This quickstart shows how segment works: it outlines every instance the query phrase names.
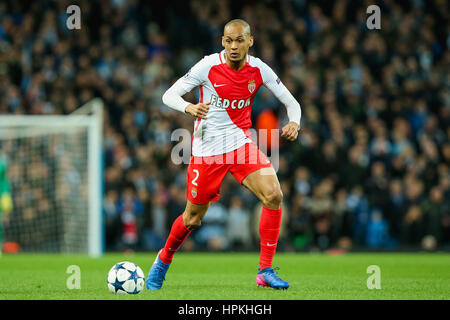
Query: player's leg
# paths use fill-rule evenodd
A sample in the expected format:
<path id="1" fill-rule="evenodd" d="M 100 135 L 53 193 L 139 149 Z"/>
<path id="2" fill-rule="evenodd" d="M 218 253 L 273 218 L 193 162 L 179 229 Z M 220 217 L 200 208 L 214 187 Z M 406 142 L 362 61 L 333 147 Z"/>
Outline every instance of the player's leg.
<path id="1" fill-rule="evenodd" d="M 201 225 L 201 221 L 205 215 L 209 206 L 209 202 L 205 204 L 195 204 L 188 200 L 185 210 L 173 223 L 169 235 L 163 248 L 159 252 L 148 274 L 146 282 L 147 289 L 153 290 L 161 289 L 166 274 L 172 261 L 174 255 L 191 232 L 194 229 Z"/>
<path id="2" fill-rule="evenodd" d="M 273 258 L 275 254 L 277 246 L 281 223 L 282 211 L 281 205 L 283 196 L 279 182 L 274 170 L 270 167 L 260 169 L 249 174 L 241 183 L 250 190 L 262 201 L 263 205 L 259 226 L 260 240 L 260 256 L 258 272 L 256 282 L 258 286 L 267 286 L 276 289 L 288 289 L 289 283 L 280 279 L 272 265 Z"/>
<path id="3" fill-rule="evenodd" d="M 241 183 L 256 195 L 261 201 L 263 205 L 262 210 L 259 227 L 260 238 L 260 257 L 259 266 L 261 270 L 272 266 L 272 261 L 276 251 L 281 223 L 282 210 L 281 205 L 283 197 L 280 185 L 277 177 L 273 168 L 263 168 L 249 174 Z"/>
<path id="4" fill-rule="evenodd" d="M 248 143 L 237 150 L 236 155 L 237 163 L 230 168 L 230 171 L 237 180 L 254 194 L 257 198 L 261 200 L 263 207 L 260 221 L 259 230 L 261 238 L 261 243 L 260 268 L 263 269 L 268 267 L 272 267 L 272 261 L 276 250 L 281 222 L 281 216 L 282 212 L 281 205 L 283 196 L 279 182 L 276 173 L 267 157 L 258 148 L 256 144 L 252 143 Z"/>
<path id="5" fill-rule="evenodd" d="M 147 289 L 160 289 L 165 278 L 165 275 L 172 261 L 174 255 L 184 241 L 189 235 L 193 229 L 201 226 L 201 221 L 205 215 L 209 206 L 210 201 L 214 201 L 218 200 L 219 196 L 220 185 L 229 168 L 222 164 L 216 165 L 214 162 L 210 163 L 205 163 L 197 160 L 192 156 L 187 172 L 187 186 L 186 190 L 187 202 L 184 212 L 176 219 L 172 225 L 170 233 L 163 249 L 160 250 L 149 272 L 147 279 Z"/>
<path id="6" fill-rule="evenodd" d="M 252 172 L 245 177 L 240 183 L 250 190 L 257 198 L 261 200 L 262 205 L 270 209 L 275 210 L 280 209 L 283 198 L 281 187 L 273 167 L 265 167 Z"/>
<path id="7" fill-rule="evenodd" d="M 247 188 L 259 198 L 263 205 L 259 227 L 260 239 L 260 256 L 257 280 L 258 285 L 270 286 L 274 288 L 286 288 L 290 285 L 285 281 L 283 281 L 277 276 L 272 267 L 272 262 L 276 251 L 281 223 L 282 209 L 281 205 L 283 196 L 279 182 L 274 169 L 265 155 L 258 148 L 255 143 L 250 143 L 243 147 L 237 150 L 237 158 L 242 160 L 229 170 L 239 182 Z"/>
<path id="8" fill-rule="evenodd" d="M 190 202 L 192 201 L 187 200 L 185 211 L 176 219 L 172 225 L 168 238 L 163 249 L 160 254 L 160 258 L 165 264 L 169 264 L 172 262 L 173 256 L 180 247 L 184 241 L 189 235 L 193 229 L 197 228 L 201 225 L 201 221 L 205 215 L 210 204 L 209 202 L 205 204 L 197 204 Z"/>

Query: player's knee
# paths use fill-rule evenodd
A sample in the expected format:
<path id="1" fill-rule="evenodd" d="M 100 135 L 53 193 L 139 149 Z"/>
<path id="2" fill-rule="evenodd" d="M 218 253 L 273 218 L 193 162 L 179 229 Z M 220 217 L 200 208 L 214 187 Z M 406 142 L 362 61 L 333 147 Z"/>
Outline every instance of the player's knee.
<path id="1" fill-rule="evenodd" d="M 283 199 L 283 195 L 281 189 L 279 188 L 274 188 L 266 192 L 263 196 L 263 205 L 268 208 L 273 209 L 277 209 L 279 208 L 281 204 Z"/>

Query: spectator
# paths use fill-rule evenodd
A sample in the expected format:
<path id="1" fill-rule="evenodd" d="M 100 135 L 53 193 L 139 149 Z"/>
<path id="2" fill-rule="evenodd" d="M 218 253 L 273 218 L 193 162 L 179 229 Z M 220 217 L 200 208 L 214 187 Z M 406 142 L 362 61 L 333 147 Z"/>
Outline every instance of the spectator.
<path id="1" fill-rule="evenodd" d="M 442 190 L 438 187 L 433 187 L 430 191 L 429 198 L 423 201 L 421 206 L 423 215 L 424 223 L 424 234 L 434 239 L 435 243 L 440 243 L 443 239 L 443 234 L 444 228 L 443 221 L 450 211 L 450 207 L 445 203 Z"/>
<path id="2" fill-rule="evenodd" d="M 408 208 L 402 222 L 402 233 L 401 240 L 403 245 L 406 246 L 411 247 L 415 245 L 419 245 L 422 239 L 424 234 L 423 229 L 424 229 L 423 222 L 423 218 L 422 211 L 419 205 L 412 204 Z"/>
<path id="3" fill-rule="evenodd" d="M 297 192 L 293 198 L 291 207 L 289 220 L 287 226 L 289 230 L 289 241 L 292 243 L 294 250 L 300 250 L 304 249 L 309 245 L 311 241 L 310 218 L 310 213 L 308 209 L 308 198 L 301 193 Z"/>
<path id="4" fill-rule="evenodd" d="M 331 192 L 333 187 L 332 181 L 328 179 L 324 179 L 319 185 L 314 188 L 312 197 L 309 206 L 311 214 L 311 220 L 314 239 L 314 246 L 322 250 L 329 248 L 331 245 L 331 224 L 333 216 L 333 201 L 331 196 Z"/>
<path id="5" fill-rule="evenodd" d="M 369 204 L 361 186 L 355 186 L 351 191 L 347 199 L 348 206 L 352 212 L 352 219 L 353 223 L 352 228 L 352 236 L 355 243 L 360 245 L 363 244 L 366 236 L 366 231 L 369 215 Z"/>
<path id="6" fill-rule="evenodd" d="M 296 169 L 295 174 L 295 181 L 294 185 L 295 191 L 303 195 L 310 195 L 312 191 L 311 188 L 312 190 L 310 179 L 310 175 L 309 170 L 305 167 L 300 167 Z"/>
<path id="7" fill-rule="evenodd" d="M 371 175 L 367 180 L 365 188 L 370 202 L 373 207 L 380 208 L 384 206 L 387 202 L 389 181 L 386 175 L 386 171 L 385 166 L 383 162 L 374 162 L 371 167 Z"/>
<path id="8" fill-rule="evenodd" d="M 388 245 L 388 226 L 386 221 L 383 217 L 381 210 L 377 209 L 374 209 L 371 214 L 369 220 L 367 228 L 366 243 L 369 248 L 382 248 Z"/>
<path id="9" fill-rule="evenodd" d="M 398 240 L 400 239 L 400 232 L 403 216 L 407 208 L 403 185 L 400 180 L 396 179 L 397 180 L 391 180 L 389 188 L 389 198 L 387 204 L 385 208 L 384 215 L 389 225 L 389 234 L 391 238 Z"/>
<path id="10" fill-rule="evenodd" d="M 200 248 L 207 248 L 214 251 L 227 249 L 229 247 L 229 243 L 230 239 L 226 235 L 227 212 L 224 206 L 218 202 L 214 202 L 216 203 L 211 204 L 208 210 L 207 214 L 202 221 L 202 226 L 197 232 L 195 236 L 195 240 Z"/>
<path id="11" fill-rule="evenodd" d="M 238 248 L 249 249 L 251 246 L 251 239 L 250 214 L 243 208 L 243 204 L 241 198 L 235 195 L 231 200 L 230 208 L 227 214 L 227 224 L 226 228 L 227 234 L 227 238 L 231 243 L 232 248 Z"/>
<path id="12" fill-rule="evenodd" d="M 131 250 L 133 251 L 137 249 L 138 242 L 139 238 L 138 229 L 142 222 L 143 206 L 140 200 L 136 197 L 135 190 L 131 187 L 127 187 L 124 191 L 121 197 L 118 202 L 118 209 L 122 224 L 122 245 L 124 250 Z"/>
<path id="13" fill-rule="evenodd" d="M 103 204 L 104 212 L 105 234 L 105 242 L 107 246 L 106 250 L 118 250 L 115 246 L 119 240 L 122 231 L 121 226 L 120 216 L 118 208 L 118 194 L 116 190 L 108 190 L 105 195 Z"/>
<path id="14" fill-rule="evenodd" d="M 352 243 L 352 214 L 347 201 L 348 194 L 346 189 L 339 189 L 336 193 L 335 197 L 333 218 L 332 225 L 332 242 L 336 244 L 340 249 L 347 250 L 351 249 Z"/>

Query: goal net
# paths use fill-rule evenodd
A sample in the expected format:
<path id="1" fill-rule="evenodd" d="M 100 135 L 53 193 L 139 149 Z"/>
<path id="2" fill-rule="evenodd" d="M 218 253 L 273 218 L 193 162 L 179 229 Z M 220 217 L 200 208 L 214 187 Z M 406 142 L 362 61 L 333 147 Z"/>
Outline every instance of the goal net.
<path id="1" fill-rule="evenodd" d="M 103 251 L 102 210 L 101 206 L 102 170 L 101 162 L 102 146 L 102 116 L 103 102 L 99 99 L 94 99 L 69 115 L 8 115 L 0 116 L 0 161 L 4 164 L 12 201 L 12 209 L 9 213 L 3 212 L 1 222 L 3 244 L 14 244 L 22 252 L 87 253 L 92 256 L 100 256 Z"/>

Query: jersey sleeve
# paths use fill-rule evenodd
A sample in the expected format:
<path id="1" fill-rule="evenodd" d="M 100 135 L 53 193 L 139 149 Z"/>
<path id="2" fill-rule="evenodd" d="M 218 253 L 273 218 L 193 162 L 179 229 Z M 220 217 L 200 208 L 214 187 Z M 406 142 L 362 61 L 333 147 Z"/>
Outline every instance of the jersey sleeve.
<path id="1" fill-rule="evenodd" d="M 286 108 L 287 114 L 289 121 L 297 123 L 300 128 L 301 114 L 301 108 L 299 103 L 293 96 L 290 92 L 284 85 L 274 71 L 266 64 L 259 59 L 258 60 L 261 74 L 264 86 L 269 89 Z"/>
<path id="2" fill-rule="evenodd" d="M 281 95 L 285 88 L 279 78 L 273 70 L 265 63 L 258 59 L 261 74 L 263 82 L 263 85 L 267 88 L 277 97 Z"/>
<path id="3" fill-rule="evenodd" d="M 206 82 L 208 71 L 209 73 L 210 65 L 207 57 L 205 57 L 196 64 L 182 77 L 175 82 L 164 94 L 162 98 L 164 104 L 174 109 L 184 113 L 186 108 L 190 103 L 184 100 L 182 97 L 196 87 L 202 85 Z"/>
<path id="4" fill-rule="evenodd" d="M 209 70 L 210 70 L 211 66 L 209 62 L 210 58 L 209 56 L 205 57 L 194 65 L 183 77 L 179 79 L 183 88 L 186 92 L 190 92 L 194 88 L 198 86 L 202 85 L 206 82 Z"/>

